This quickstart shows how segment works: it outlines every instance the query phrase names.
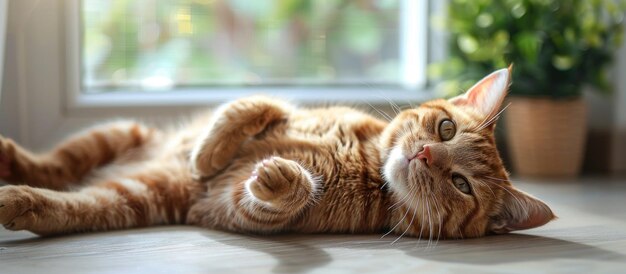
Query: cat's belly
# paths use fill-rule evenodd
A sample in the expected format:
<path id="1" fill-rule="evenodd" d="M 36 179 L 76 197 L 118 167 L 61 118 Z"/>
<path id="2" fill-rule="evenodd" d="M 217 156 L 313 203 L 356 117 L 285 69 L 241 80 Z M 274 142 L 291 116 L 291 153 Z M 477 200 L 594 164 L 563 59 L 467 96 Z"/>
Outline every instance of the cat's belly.
<path id="1" fill-rule="evenodd" d="M 327 232 L 338 233 L 376 233 L 382 231 L 389 226 L 389 204 L 383 192 L 357 193 L 338 189 L 333 194 L 333 190 L 323 193 L 320 202 L 307 209 L 302 216 L 297 218 L 291 226 L 286 228 L 286 230 L 309 233 Z"/>
<path id="2" fill-rule="evenodd" d="M 377 142 L 379 133 L 382 128 L 372 128 L 371 123 L 359 122 L 352 115 L 348 115 L 347 120 L 327 121 L 333 117 L 307 117 L 298 121 L 275 125 L 258 136 L 243 143 L 229 168 L 216 181 L 224 187 L 229 187 L 223 183 L 234 186 L 250 177 L 256 164 L 269 157 L 276 156 L 297 162 L 316 179 L 317 187 L 315 202 L 308 205 L 280 230 L 311 233 L 319 232 L 352 233 L 380 232 L 388 226 L 390 217 L 389 208 L 389 195 L 382 187 L 384 183 L 380 174 L 381 160 Z M 218 187 L 218 191 L 210 191 L 216 196 L 227 194 Z"/>
<path id="3" fill-rule="evenodd" d="M 278 146 L 269 149 L 268 143 L 273 142 L 259 141 L 254 151 L 267 150 L 263 153 L 256 154 L 254 159 L 248 159 L 249 162 L 259 161 L 266 157 L 273 156 L 278 156 L 298 162 L 316 178 L 321 185 L 317 197 L 317 201 L 304 210 L 285 230 L 310 233 L 321 232 L 349 233 L 354 232 L 366 233 L 371 232 L 379 232 L 389 225 L 389 195 L 383 187 L 384 181 L 381 177 L 379 169 L 381 165 L 377 153 L 372 152 L 372 145 L 355 140 L 327 136 L 326 138 L 317 138 L 310 140 L 304 140 L 300 138 L 283 138 Z"/>

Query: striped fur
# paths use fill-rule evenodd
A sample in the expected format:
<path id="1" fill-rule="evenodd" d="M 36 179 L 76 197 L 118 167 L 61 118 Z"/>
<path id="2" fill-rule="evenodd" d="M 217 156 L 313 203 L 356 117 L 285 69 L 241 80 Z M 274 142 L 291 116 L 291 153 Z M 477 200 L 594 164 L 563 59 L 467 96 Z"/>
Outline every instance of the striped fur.
<path id="1" fill-rule="evenodd" d="M 282 101 L 263 97 L 251 97 L 232 102 L 177 129 L 167 130 L 152 128 L 133 122 L 115 122 L 90 129 L 73 137 L 50 152 L 42 154 L 31 153 L 8 139 L 0 137 L 0 178 L 14 185 L 0 187 L 0 223 L 10 230 L 27 230 L 43 235 L 137 227 L 166 224 L 186 224 L 238 232 L 267 234 L 280 232 L 327 233 L 375 233 L 391 231 L 397 234 L 431 239 L 473 237 L 542 225 L 546 220 L 534 218 L 548 207 L 512 186 L 496 150 L 492 126 L 481 127 L 486 118 L 462 106 L 443 100 L 436 100 L 402 112 L 389 123 L 352 108 L 334 107 L 315 109 L 296 108 Z M 407 151 L 413 152 L 426 143 L 439 145 L 445 158 L 437 168 L 426 168 L 418 163 L 398 167 L 395 161 Z M 445 143 L 439 139 L 437 126 L 443 118 L 453 119 L 458 127 L 457 137 Z M 472 195 L 463 194 L 454 187 L 450 177 L 452 172 L 462 173 L 472 185 Z"/>

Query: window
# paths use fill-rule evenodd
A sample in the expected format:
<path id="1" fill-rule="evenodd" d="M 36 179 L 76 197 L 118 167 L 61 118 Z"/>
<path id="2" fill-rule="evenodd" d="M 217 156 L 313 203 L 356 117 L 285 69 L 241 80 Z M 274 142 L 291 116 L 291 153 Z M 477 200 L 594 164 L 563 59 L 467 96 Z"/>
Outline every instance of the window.
<path id="1" fill-rule="evenodd" d="M 253 93 L 267 93 L 305 103 L 320 103 L 342 101 L 352 104 L 364 103 L 388 105 L 387 99 L 402 104 L 430 98 L 429 93 L 423 92 L 426 58 L 437 58 L 440 47 L 431 45 L 426 55 L 426 44 L 443 45 L 437 35 L 427 32 L 429 9 L 435 15 L 444 1 L 408 0 L 118 0 L 51 0 L 47 1 L 12 1 L 7 10 L 8 22 L 7 56 L 3 84 L 8 92 L 1 102 L 0 126 L 5 134 L 30 147 L 43 148 L 77 130 L 106 119 L 130 117 L 157 124 L 171 122 L 172 118 Z"/>
<path id="2" fill-rule="evenodd" d="M 270 87 L 274 90 L 288 90 L 289 94 L 306 93 L 313 89 L 329 94 L 362 94 L 369 89 L 402 90 L 421 88 L 425 82 L 427 1 L 399 0 L 332 0 L 316 1 L 292 0 L 82 0 L 80 10 L 80 55 L 77 60 L 79 89 L 74 96 L 83 97 L 101 94 L 160 94 L 162 90 L 180 94 L 191 91 L 220 97 L 217 93 L 226 93 Z M 395 97 L 385 91 L 385 96 Z"/>

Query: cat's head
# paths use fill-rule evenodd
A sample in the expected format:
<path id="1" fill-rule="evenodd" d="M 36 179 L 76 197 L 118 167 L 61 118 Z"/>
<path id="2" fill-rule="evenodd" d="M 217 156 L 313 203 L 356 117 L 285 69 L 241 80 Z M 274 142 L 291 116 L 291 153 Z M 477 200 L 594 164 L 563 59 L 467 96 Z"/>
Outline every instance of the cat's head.
<path id="1" fill-rule="evenodd" d="M 383 157 L 384 163 L 383 174 L 396 200 L 421 219 L 418 223 L 435 230 L 433 236 L 451 238 L 472 237 L 532 228 L 543 225 L 553 219 L 554 215 L 548 206 L 539 200 L 513 187 L 497 150 L 494 137 L 495 122 L 511 81 L 510 68 L 499 70 L 485 77 L 464 94 L 448 100 L 439 99 L 427 102 L 416 108 L 405 110 L 395 117 L 383 133 L 382 141 L 388 152 Z"/>

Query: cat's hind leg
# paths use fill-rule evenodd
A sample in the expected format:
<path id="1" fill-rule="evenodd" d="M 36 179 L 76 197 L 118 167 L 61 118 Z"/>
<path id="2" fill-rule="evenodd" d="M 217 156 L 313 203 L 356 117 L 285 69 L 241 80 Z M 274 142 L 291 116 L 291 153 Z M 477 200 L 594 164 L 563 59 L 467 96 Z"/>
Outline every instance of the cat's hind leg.
<path id="1" fill-rule="evenodd" d="M 206 131 L 199 139 L 191 153 L 192 169 L 194 174 L 199 177 L 209 177 L 214 175 L 219 171 L 225 168 L 232 160 L 241 144 L 246 140 L 262 132 L 272 123 L 278 121 L 287 119 L 292 108 L 288 103 L 261 96 L 254 96 L 234 101 L 219 108 L 213 115 L 212 121 L 208 126 Z"/>
<path id="2" fill-rule="evenodd" d="M 181 178 L 178 173 L 169 174 L 162 170 L 156 170 L 141 175 L 100 182 L 76 191 L 64 192 L 21 185 L 16 187 L 12 185 L 0 187 L 0 224 L 10 230 L 27 230 L 40 235 L 48 235 L 87 231 L 98 231 L 147 226 L 151 225 L 184 223 L 191 202 L 202 189 L 196 189 L 200 185 L 189 183 L 191 178 Z"/>
<path id="3" fill-rule="evenodd" d="M 188 217 L 188 223 L 208 227 L 219 227 L 255 233 L 268 233 L 282 230 L 308 206 L 314 204 L 321 190 L 320 182 L 307 170 L 296 162 L 278 157 L 272 157 L 258 163 L 249 178 L 233 185 L 232 191 L 225 192 L 228 198 L 225 204 L 218 205 L 219 198 L 209 197 L 191 207 Z M 226 209 L 220 212 L 216 208 Z"/>
<path id="4" fill-rule="evenodd" d="M 146 143 L 154 135 L 154 130 L 135 122 L 126 121 L 105 124 L 75 135 L 49 152 L 41 154 L 32 153 L 20 146 L 10 139 L 0 136 L 0 180 L 13 184 L 25 184 L 30 186 L 61 190 L 66 189 L 69 185 L 77 183 L 94 168 L 107 164 L 131 149 L 139 147 Z"/>

